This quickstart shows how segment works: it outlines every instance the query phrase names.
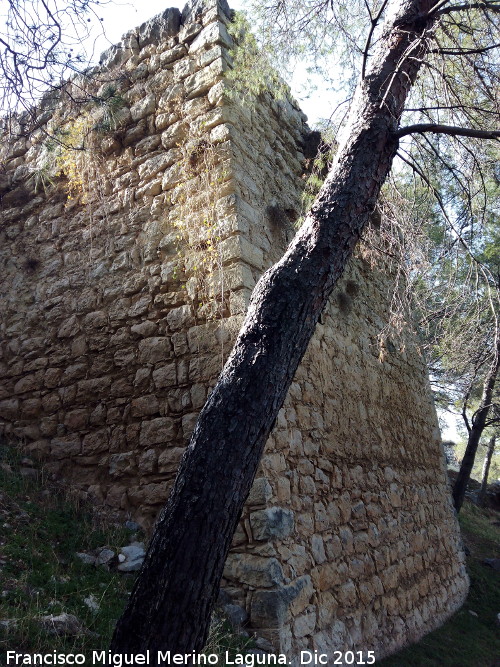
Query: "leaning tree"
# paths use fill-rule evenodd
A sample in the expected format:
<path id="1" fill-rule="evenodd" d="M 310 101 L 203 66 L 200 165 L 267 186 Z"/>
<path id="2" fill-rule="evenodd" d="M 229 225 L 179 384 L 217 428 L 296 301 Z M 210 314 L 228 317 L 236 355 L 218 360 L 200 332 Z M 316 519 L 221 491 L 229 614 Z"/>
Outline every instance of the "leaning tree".
<path id="1" fill-rule="evenodd" d="M 320 315 L 370 217 L 399 148 L 404 147 L 411 136 L 447 135 L 470 141 L 500 138 L 497 96 L 492 88 L 497 85 L 496 47 L 500 41 L 498 21 L 499 0 L 466 3 L 447 0 L 339 0 L 282 0 L 266 4 L 263 17 L 268 35 L 277 29 L 285 30 L 283 41 L 289 44 L 294 30 L 303 37 L 334 34 L 338 44 L 351 45 L 346 63 L 355 67 L 356 83 L 335 157 L 326 179 L 303 224 L 281 260 L 261 277 L 252 295 L 248 312 L 231 354 L 201 414 L 180 465 L 174 488 L 159 518 L 143 566 L 123 615 L 117 625 L 110 649 L 117 653 L 138 653 L 148 649 L 186 653 L 203 648 L 225 561 L 240 513 L 251 486 L 266 441 Z M 365 20 L 361 45 L 350 28 L 360 28 L 364 11 Z M 424 104 L 416 107 L 412 101 L 413 92 L 422 90 Z M 414 111 L 405 113 L 407 103 Z"/>
<path id="2" fill-rule="evenodd" d="M 452 490 L 455 509 L 460 511 L 480 443 L 489 429 L 500 422 L 499 388 L 497 380 L 500 367 L 500 277 L 498 261 L 498 238 L 500 218 L 497 202 L 500 191 L 500 184 L 495 176 L 498 150 L 484 150 L 485 146 L 476 146 L 474 151 L 459 153 L 448 140 L 439 142 L 439 150 L 424 137 L 416 140 L 402 155 L 406 163 L 385 190 L 383 204 L 387 218 L 398 233 L 390 234 L 391 250 L 400 257 L 399 268 L 405 273 L 406 295 L 417 315 L 427 355 L 431 382 L 438 406 L 462 421 L 466 434 L 466 449 Z"/>
<path id="3" fill-rule="evenodd" d="M 406 256 L 405 269 L 413 303 L 420 316 L 421 331 L 429 354 L 429 370 L 439 404 L 462 418 L 467 437 L 466 448 L 453 489 L 453 499 L 456 510 L 460 511 L 480 441 L 487 430 L 500 422 L 499 396 L 497 380 L 500 368 L 500 273 L 498 236 L 500 227 L 498 164 L 498 147 L 490 144 L 476 145 L 473 151 L 459 143 L 456 147 L 446 138 L 436 146 L 424 136 L 419 138 L 404 152 L 405 174 L 400 173 L 388 197 L 383 198 L 390 218 L 397 221 L 404 231 L 402 246 Z"/>

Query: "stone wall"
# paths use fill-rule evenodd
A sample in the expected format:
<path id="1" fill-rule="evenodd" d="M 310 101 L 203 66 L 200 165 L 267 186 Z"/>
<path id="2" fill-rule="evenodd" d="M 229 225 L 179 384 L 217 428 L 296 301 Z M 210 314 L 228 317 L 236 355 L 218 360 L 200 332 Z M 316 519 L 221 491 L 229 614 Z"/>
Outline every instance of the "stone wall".
<path id="1" fill-rule="evenodd" d="M 259 275 L 279 257 L 292 235 L 300 206 L 306 117 L 291 102 L 262 95 L 256 105 L 245 105 L 224 96 L 224 73 L 230 65 L 227 5 L 205 0 L 180 13 L 171 9 L 128 34 L 101 58 L 101 68 L 68 84 L 66 92 L 87 101 L 75 105 L 65 96 L 45 99 L 34 124 L 28 116 L 12 121 L 8 130 L 16 136 L 2 142 L 0 254 L 3 287 L 0 299 L 1 356 L 0 429 L 46 459 L 48 469 L 89 496 L 150 526 L 167 495 L 196 417 L 220 371 Z M 323 315 L 271 436 L 226 565 L 224 587 L 249 613 L 251 626 L 292 657 L 307 647 L 330 653 L 348 648 L 386 654 L 443 622 L 462 602 L 468 588 L 458 530 L 450 504 L 435 413 L 422 360 L 410 326 L 390 340 L 379 335 L 387 324 L 393 287 L 391 277 L 359 253 Z"/>
<path id="2" fill-rule="evenodd" d="M 304 645 L 332 656 L 334 650 L 374 650 L 378 658 L 418 638 L 439 625 L 462 604 L 468 589 L 458 530 L 452 509 L 436 417 L 424 365 L 410 330 L 386 339 L 379 335 L 389 316 L 393 286 L 392 281 L 359 257 L 351 266 L 321 318 L 266 449 L 253 493 L 262 505 L 258 511 L 248 506 L 243 521 L 249 541 L 234 549 L 226 564 L 225 575 L 228 583 L 243 581 L 252 622 L 259 632 L 294 657 Z M 268 580 L 267 587 L 254 590 L 261 574 Z"/>

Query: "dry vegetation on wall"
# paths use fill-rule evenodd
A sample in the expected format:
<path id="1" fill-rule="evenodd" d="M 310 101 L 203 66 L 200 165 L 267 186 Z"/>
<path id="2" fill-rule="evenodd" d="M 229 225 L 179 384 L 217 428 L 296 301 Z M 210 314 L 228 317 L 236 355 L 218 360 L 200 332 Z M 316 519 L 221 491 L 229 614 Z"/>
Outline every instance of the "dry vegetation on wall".
<path id="1" fill-rule="evenodd" d="M 116 509 L 149 529 L 166 498 L 196 420 L 214 384 L 259 276 L 282 256 L 300 208 L 306 129 L 304 116 L 292 102 L 263 93 L 255 105 L 241 105 L 226 96 L 222 76 L 230 61 L 226 16 L 214 7 L 180 25 L 178 12 L 174 31 L 155 21 L 136 29 L 103 60 L 103 69 L 83 106 L 51 109 L 33 136 L 2 144 L 0 259 L 5 288 L 0 295 L 1 334 L 0 431 L 9 438 L 22 438 L 33 455 L 45 456 L 47 472 L 77 487 L 81 495 Z M 381 350 L 379 335 L 389 321 L 393 288 L 391 273 L 377 270 L 374 252 L 353 262 L 323 314 L 270 437 L 226 563 L 224 583 L 234 603 L 246 609 L 253 630 L 291 655 L 315 641 L 329 649 L 358 645 L 362 639 L 385 653 L 434 626 L 462 602 L 467 586 L 458 535 L 446 497 L 447 485 L 437 443 L 437 428 L 422 360 L 409 327 Z"/>
<path id="2" fill-rule="evenodd" d="M 169 215 L 169 205 L 159 218 L 164 227 L 163 234 L 173 233 L 177 254 L 171 277 L 184 289 L 195 310 L 197 321 L 212 321 L 229 316 L 228 290 L 224 288 L 224 259 L 220 244 L 223 239 L 223 220 L 217 204 L 228 192 L 227 182 L 231 177 L 230 162 L 227 152 L 208 136 L 210 120 L 197 119 L 183 127 L 182 137 L 171 150 L 172 172 L 169 176 L 170 193 L 170 206 L 175 207 L 175 215 Z M 59 179 L 63 178 L 67 196 L 66 209 L 83 205 L 90 230 L 96 208 L 105 218 L 109 213 L 107 197 L 112 190 L 109 156 L 121 150 L 124 136 L 130 128 L 130 114 L 125 101 L 121 94 L 130 83 L 122 72 L 116 71 L 106 76 L 111 82 L 98 85 L 99 81 L 87 80 L 84 91 L 77 86 L 85 102 L 57 106 L 46 128 L 47 138 L 43 143 L 41 152 L 31 170 L 36 192 L 42 188 L 47 195 L 55 188 L 60 188 Z M 167 112 L 171 118 L 182 119 L 189 115 L 186 104 L 174 95 L 167 105 Z M 68 84 L 66 93 L 71 100 L 75 97 L 74 84 Z"/>
<path id="3" fill-rule="evenodd" d="M 203 122 L 191 128 L 188 141 L 179 146 L 178 174 L 182 183 L 174 189 L 172 200 L 177 207 L 177 217 L 172 223 L 176 231 L 179 270 L 186 280 L 185 287 L 188 297 L 196 306 L 200 319 L 209 321 L 229 317 L 229 295 L 224 282 L 224 256 L 220 245 L 223 238 L 223 227 L 224 223 L 219 214 L 217 204 L 225 194 L 225 184 L 230 176 L 229 162 L 213 141 L 207 139 Z"/>

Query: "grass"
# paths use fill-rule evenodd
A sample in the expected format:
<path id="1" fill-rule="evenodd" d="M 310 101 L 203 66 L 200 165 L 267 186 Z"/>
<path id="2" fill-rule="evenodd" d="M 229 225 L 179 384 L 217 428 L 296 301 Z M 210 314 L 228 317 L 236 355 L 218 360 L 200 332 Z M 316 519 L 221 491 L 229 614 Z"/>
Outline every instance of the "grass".
<path id="1" fill-rule="evenodd" d="M 37 473 L 24 476 L 20 472 L 23 468 L 20 455 L 10 448 L 0 445 L 0 548 L 0 620 L 13 620 L 8 628 L 0 629 L 0 665 L 6 650 L 37 653 L 56 650 L 65 653 L 90 651 L 101 646 L 107 647 L 115 623 L 123 608 L 134 577 L 85 564 L 74 554 L 105 546 L 115 549 L 129 543 L 132 534 L 124 528 L 97 520 L 88 508 L 82 507 Z M 50 614 L 58 615 L 64 612 L 75 615 L 85 628 L 85 633 L 77 637 L 50 635 L 40 627 L 39 617 Z M 84 601 L 91 596 L 99 606 L 98 611 L 92 610 Z"/>
<path id="2" fill-rule="evenodd" d="M 466 501 L 459 515 L 463 539 L 470 553 L 467 559 L 468 570 L 471 582 L 469 595 L 465 604 L 444 626 L 426 636 L 419 642 L 388 658 L 377 663 L 382 667 L 500 667 L 500 633 L 496 618 L 500 611 L 500 573 L 481 563 L 486 558 L 500 558 L 500 527 L 493 522 L 498 522 L 500 517 L 499 513 L 477 507 Z"/>
<path id="3" fill-rule="evenodd" d="M 6 651 L 14 650 L 20 653 L 77 653 L 86 655 L 85 665 L 92 665 L 92 650 L 107 651 L 115 624 L 123 610 L 134 580 L 134 575 L 85 564 L 76 556 L 76 552 L 88 552 L 99 547 L 107 546 L 115 551 L 128 544 L 136 535 L 123 527 L 96 515 L 95 511 L 72 498 L 62 489 L 45 479 L 42 471 L 24 466 L 22 454 L 0 442 L 0 621 L 11 620 L 9 627 L 0 627 L 0 665 L 6 665 Z M 213 625 L 206 652 L 235 655 L 253 647 L 254 641 L 232 632 L 227 621 L 220 617 Z M 84 633 L 74 636 L 49 634 L 40 624 L 40 616 L 70 614 L 77 617 L 84 629 Z M 100 606 L 94 612 L 84 601 L 90 597 Z M 223 667 L 224 659 L 217 663 Z"/>
<path id="4" fill-rule="evenodd" d="M 30 653 L 82 653 L 89 657 L 86 664 L 91 664 L 92 650 L 107 650 L 114 626 L 123 609 L 134 577 L 85 564 L 74 555 L 107 545 L 114 550 L 129 543 L 134 534 L 120 526 L 97 518 L 93 511 L 77 502 L 45 479 L 43 473 L 23 470 L 22 455 L 0 443 L 0 620 L 15 619 L 15 624 L 0 630 L 0 665 L 5 663 L 6 650 Z M 423 638 L 420 642 L 378 663 L 383 667 L 500 667 L 500 638 L 496 618 L 500 610 L 500 574 L 482 563 L 483 558 L 500 558 L 500 539 L 499 514 L 465 503 L 460 516 L 464 541 L 469 550 L 468 567 L 471 583 L 470 593 L 465 605 L 441 628 Z M 253 646 L 253 641 L 231 632 L 228 622 L 219 620 L 215 625 L 205 652 L 224 655 L 226 650 L 233 656 Z M 64 613 L 76 615 L 86 631 L 77 637 L 49 635 L 40 625 L 40 616 Z M 85 602 L 91 595 L 100 608 L 93 612 Z"/>

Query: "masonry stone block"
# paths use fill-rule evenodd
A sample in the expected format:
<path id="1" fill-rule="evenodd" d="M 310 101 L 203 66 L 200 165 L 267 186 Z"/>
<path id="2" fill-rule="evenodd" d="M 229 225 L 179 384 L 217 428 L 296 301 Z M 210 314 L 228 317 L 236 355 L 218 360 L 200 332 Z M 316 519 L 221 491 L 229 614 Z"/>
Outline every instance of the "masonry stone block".
<path id="1" fill-rule="evenodd" d="M 237 581 L 242 581 L 251 586 L 267 588 L 284 583 L 284 577 L 282 568 L 279 562 L 274 558 L 266 558 L 250 554 L 238 553 L 230 553 L 226 561 L 224 572 L 224 577 L 230 580 Z"/>
<path id="2" fill-rule="evenodd" d="M 140 48 L 144 48 L 150 44 L 156 44 L 164 40 L 177 34 L 180 28 L 181 14 L 179 10 L 175 8 L 169 8 L 155 17 L 144 23 L 139 27 L 137 37 Z"/>
<path id="3" fill-rule="evenodd" d="M 226 26 L 222 23 L 216 21 L 203 28 L 197 36 L 192 42 L 189 47 L 189 53 L 191 54 L 210 47 L 217 43 L 227 48 L 232 47 L 233 41 L 227 30 Z"/>
<path id="4" fill-rule="evenodd" d="M 155 364 L 153 363 L 164 361 L 170 358 L 171 348 L 172 350 L 170 339 L 166 337 L 148 337 L 139 341 L 138 350 L 139 348 L 139 361 L 142 363 Z"/>
<path id="5" fill-rule="evenodd" d="M 166 417 L 162 417 L 147 421 L 142 421 L 139 440 L 141 447 L 157 444 L 162 444 L 167 445 L 174 440 L 176 433 L 175 425 L 172 419 Z"/>
<path id="6" fill-rule="evenodd" d="M 49 471 L 150 529 L 170 489 L 194 424 L 228 357 L 261 272 L 279 260 L 295 234 L 294 219 L 300 215 L 304 144 L 308 132 L 303 114 L 292 100 L 276 100 L 267 92 L 247 107 L 225 94 L 225 73 L 231 66 L 228 5 L 222 0 L 192 0 L 184 12 L 169 9 L 128 34 L 102 58 L 102 81 L 117 67 L 125 74 L 116 85 L 125 104 L 115 113 L 116 132 L 98 134 L 95 187 L 79 194 L 54 172 L 50 192 L 34 191 L 32 174 L 46 162 L 43 141 L 52 132 L 51 112 L 40 112 L 31 140 L 1 136 L 2 239 L 0 261 L 3 267 L 0 315 L 0 435 L 24 439 L 26 450 L 43 453 Z M 379 339 L 389 320 L 395 278 L 381 253 L 361 245 L 321 316 L 265 448 L 257 475 L 235 534 L 223 581 L 237 605 L 246 605 L 252 627 L 292 658 L 303 648 L 322 651 L 376 648 L 377 659 L 436 627 L 461 605 L 468 589 L 456 521 L 447 498 L 448 488 L 439 448 L 437 422 L 417 338 L 408 326 L 393 335 L 381 361 Z M 62 131 L 73 131 L 79 111 L 69 113 L 62 98 L 56 105 Z M 339 293 L 353 294 L 349 314 L 339 309 Z M 40 262 L 32 277 L 20 270 L 28 257 Z M 91 95 L 103 95 L 105 84 L 88 81 Z M 202 164 L 192 146 L 202 149 Z"/>
<path id="7" fill-rule="evenodd" d="M 294 513 L 290 510 L 276 506 L 253 512 L 250 515 L 250 524 L 252 528 L 253 535 L 256 540 L 266 540 L 283 539 L 289 536 L 294 530 Z"/>
<path id="8" fill-rule="evenodd" d="M 19 408 L 20 404 L 18 399 L 13 398 L 9 399 L 0 401 L 0 417 L 9 420 L 15 420 L 19 415 Z"/>
<path id="9" fill-rule="evenodd" d="M 260 628 L 281 628 L 290 617 L 293 610 L 296 614 L 301 612 L 304 607 L 308 603 L 313 591 L 310 578 L 308 576 L 299 578 L 291 584 L 278 586 L 277 588 L 269 591 L 265 590 L 255 592 L 252 596 L 251 607 L 251 621 L 254 626 Z"/>
<path id="10" fill-rule="evenodd" d="M 249 494 L 247 501 L 249 506 L 256 505 L 265 505 L 269 501 L 272 496 L 272 488 L 267 478 L 265 477 L 262 477 L 255 479 Z"/>

